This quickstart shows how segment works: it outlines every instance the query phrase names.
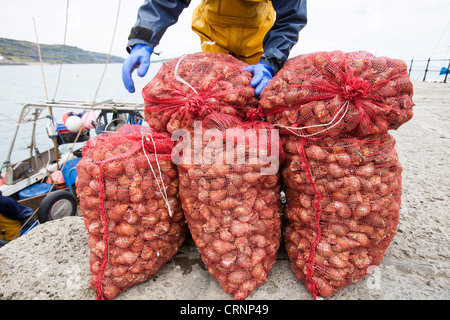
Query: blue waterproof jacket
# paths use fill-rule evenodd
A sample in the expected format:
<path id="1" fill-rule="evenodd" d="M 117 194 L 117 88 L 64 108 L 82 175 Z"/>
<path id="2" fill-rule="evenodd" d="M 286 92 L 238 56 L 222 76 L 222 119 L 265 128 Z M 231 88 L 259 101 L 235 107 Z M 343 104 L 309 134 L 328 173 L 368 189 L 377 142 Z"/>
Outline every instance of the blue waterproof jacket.
<path id="1" fill-rule="evenodd" d="M 0 190 L 0 213 L 8 219 L 17 220 L 24 224 L 30 216 L 35 212 L 30 208 L 23 205 L 13 198 L 8 196 L 3 196 Z M 23 229 L 28 229 L 34 222 L 31 218 Z"/>

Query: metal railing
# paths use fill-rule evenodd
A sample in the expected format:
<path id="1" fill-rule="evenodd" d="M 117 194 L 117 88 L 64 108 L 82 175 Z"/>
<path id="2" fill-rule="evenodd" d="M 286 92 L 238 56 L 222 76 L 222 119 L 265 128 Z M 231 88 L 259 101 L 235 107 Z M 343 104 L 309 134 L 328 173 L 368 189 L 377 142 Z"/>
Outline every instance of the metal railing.
<path id="1" fill-rule="evenodd" d="M 450 72 L 450 59 L 432 59 L 430 58 L 426 60 L 417 60 L 411 59 L 409 69 L 409 75 L 411 78 L 412 72 L 423 72 L 423 76 L 422 81 L 426 81 L 427 77 L 431 73 L 439 76 L 444 75 L 443 83 L 446 83 L 448 76 Z M 435 69 L 435 68 L 440 66 L 440 69 Z M 413 66 L 415 67 L 413 70 Z"/>

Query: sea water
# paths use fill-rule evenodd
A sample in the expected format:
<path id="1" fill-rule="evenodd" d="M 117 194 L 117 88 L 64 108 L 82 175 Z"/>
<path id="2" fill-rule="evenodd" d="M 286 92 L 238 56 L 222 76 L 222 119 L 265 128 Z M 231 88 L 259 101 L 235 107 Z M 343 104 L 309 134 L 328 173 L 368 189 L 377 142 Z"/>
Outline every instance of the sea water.
<path id="1" fill-rule="evenodd" d="M 70 64 L 58 65 L 43 65 L 44 73 L 40 64 L 12 66 L 0 66 L 0 165 L 6 159 L 23 106 L 29 103 L 38 103 L 47 100 L 81 100 L 90 102 L 94 101 L 98 102 L 110 99 L 116 102 L 144 103 L 141 92 L 143 88 L 154 76 L 161 67 L 161 63 L 151 63 L 149 71 L 145 77 L 141 78 L 134 74 L 136 92 L 131 94 L 124 87 L 121 74 L 122 64 L 108 64 L 102 81 L 102 75 L 105 69 L 105 64 Z M 14 163 L 29 157 L 30 151 L 32 127 L 31 123 L 21 125 L 10 160 Z M 48 136 L 46 130 L 46 120 L 40 120 L 35 137 L 39 152 L 43 152 L 54 145 Z M 54 108 L 53 113 L 57 123 L 62 123 L 62 115 L 69 110 Z M 71 144 L 59 146 L 62 153 L 71 149 Z M 40 115 L 44 116 L 49 113 L 45 111 Z M 94 98 L 98 87 L 98 97 Z M 58 77 L 60 73 L 60 78 L 58 87 Z M 95 134 L 93 129 L 90 135 Z"/>

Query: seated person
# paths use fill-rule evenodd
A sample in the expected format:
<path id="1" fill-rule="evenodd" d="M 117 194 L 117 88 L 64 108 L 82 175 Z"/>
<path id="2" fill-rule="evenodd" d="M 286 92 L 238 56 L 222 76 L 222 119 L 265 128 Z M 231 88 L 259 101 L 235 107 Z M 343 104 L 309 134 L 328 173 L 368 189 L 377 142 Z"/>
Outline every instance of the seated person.
<path id="1" fill-rule="evenodd" d="M 4 240 L 11 241 L 22 225 L 24 225 L 23 229 L 26 230 L 30 228 L 36 220 L 28 218 L 34 213 L 34 210 L 30 208 L 23 205 L 13 198 L 8 196 L 4 196 L 0 190 L 0 231 L 5 230 Z"/>

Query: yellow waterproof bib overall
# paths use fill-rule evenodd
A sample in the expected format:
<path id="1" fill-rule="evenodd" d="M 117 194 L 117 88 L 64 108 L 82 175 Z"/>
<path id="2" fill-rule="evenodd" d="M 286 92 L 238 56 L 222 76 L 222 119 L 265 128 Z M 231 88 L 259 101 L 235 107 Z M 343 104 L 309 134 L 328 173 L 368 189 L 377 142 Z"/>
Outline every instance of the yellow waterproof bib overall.
<path id="1" fill-rule="evenodd" d="M 6 231 L 5 236 L 5 240 L 7 241 L 11 241 L 16 233 L 17 233 L 21 226 L 21 222 L 17 220 L 10 219 L 6 217 L 0 213 L 0 231 L 4 230 Z M 1 233 L 0 236 L 1 238 Z"/>
<path id="2" fill-rule="evenodd" d="M 207 52 L 227 53 L 231 54 L 240 60 L 248 64 L 256 64 L 259 60 L 263 52 L 262 42 L 266 34 L 274 24 L 275 20 L 275 12 L 270 1 L 266 0 L 202 0 L 201 4 L 194 10 L 192 21 L 192 30 L 199 34 L 202 45 L 202 51 Z M 203 44 L 212 40 L 215 44 Z"/>

